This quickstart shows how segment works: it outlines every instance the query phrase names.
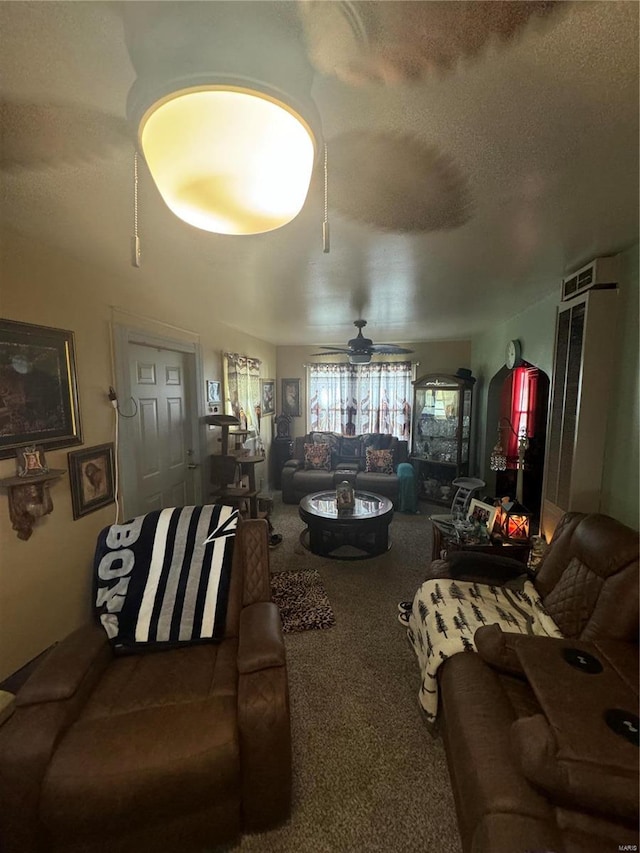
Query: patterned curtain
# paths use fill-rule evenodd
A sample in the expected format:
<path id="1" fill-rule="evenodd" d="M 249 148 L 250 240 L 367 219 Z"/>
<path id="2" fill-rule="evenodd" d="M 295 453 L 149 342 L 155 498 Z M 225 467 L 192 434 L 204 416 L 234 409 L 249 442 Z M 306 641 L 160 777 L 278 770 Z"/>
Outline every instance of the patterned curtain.
<path id="1" fill-rule="evenodd" d="M 408 440 L 411 420 L 412 378 L 412 367 L 410 362 L 378 362 L 367 365 L 356 365 L 329 363 L 317 363 L 308 366 L 309 412 L 310 431 L 326 430 L 348 435 L 375 432 L 389 434 Z"/>
<path id="2" fill-rule="evenodd" d="M 411 421 L 412 379 L 411 362 L 372 363 L 360 366 L 357 372 L 358 378 L 358 419 L 356 423 L 358 433 L 375 432 L 393 435 L 400 439 L 409 439 Z"/>
<path id="3" fill-rule="evenodd" d="M 260 360 L 235 353 L 223 353 L 223 370 L 225 405 L 225 413 L 237 416 L 242 426 L 259 431 L 259 409 L 261 397 L 260 390 Z"/>
<path id="4" fill-rule="evenodd" d="M 343 364 L 330 363 L 309 365 L 308 381 L 310 418 L 309 416 L 310 431 L 331 431 L 341 434 L 346 434 L 349 415 L 353 416 L 357 406 L 354 394 L 352 366 Z"/>

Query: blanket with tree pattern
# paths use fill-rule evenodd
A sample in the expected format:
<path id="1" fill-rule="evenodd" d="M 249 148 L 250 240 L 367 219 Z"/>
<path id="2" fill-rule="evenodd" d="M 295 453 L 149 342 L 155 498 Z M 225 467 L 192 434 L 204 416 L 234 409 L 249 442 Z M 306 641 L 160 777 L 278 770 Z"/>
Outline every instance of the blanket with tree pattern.
<path id="1" fill-rule="evenodd" d="M 435 722 L 438 705 L 438 688 L 436 674 L 440 664 L 454 654 L 462 652 L 475 652 L 474 632 L 483 625 L 496 623 L 505 631 L 561 638 L 562 634 L 546 611 L 531 581 L 524 581 L 520 589 L 485 585 L 457 580 L 442 579 L 425 581 L 415 594 L 408 624 L 407 635 L 418 659 L 422 680 L 418 699 L 430 723 Z"/>

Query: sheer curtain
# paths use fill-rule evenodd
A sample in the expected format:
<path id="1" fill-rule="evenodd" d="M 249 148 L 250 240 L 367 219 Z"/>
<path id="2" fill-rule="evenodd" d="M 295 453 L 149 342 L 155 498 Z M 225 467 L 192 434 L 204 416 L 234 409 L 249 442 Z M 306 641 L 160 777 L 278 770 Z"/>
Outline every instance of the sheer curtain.
<path id="1" fill-rule="evenodd" d="M 347 425 L 357 408 L 353 378 L 353 367 L 347 364 L 328 363 L 326 364 L 313 364 L 308 367 L 308 398 L 310 431 L 331 431 L 342 434 L 347 434 Z"/>
<path id="2" fill-rule="evenodd" d="M 370 432 L 378 432 L 395 436 L 402 439 L 408 439 L 410 430 L 412 390 L 412 362 L 377 362 L 366 365 L 355 365 L 328 363 L 316 363 L 308 366 L 307 385 L 309 392 L 309 422 L 311 430 L 328 430 L 343 434 L 360 434 Z"/>
<path id="3" fill-rule="evenodd" d="M 223 373 L 225 393 L 225 412 L 234 415 L 239 419 L 242 426 L 246 423 L 247 428 L 259 431 L 259 407 L 261 398 L 260 389 L 260 360 L 235 353 L 223 353 Z"/>

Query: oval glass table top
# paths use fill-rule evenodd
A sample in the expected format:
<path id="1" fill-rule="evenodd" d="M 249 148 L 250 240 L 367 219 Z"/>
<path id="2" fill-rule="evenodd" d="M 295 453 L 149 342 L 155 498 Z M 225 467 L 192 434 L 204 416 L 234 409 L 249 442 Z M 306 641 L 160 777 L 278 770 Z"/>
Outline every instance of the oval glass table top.
<path id="1" fill-rule="evenodd" d="M 393 510 L 392 502 L 386 497 L 369 492 L 355 490 L 355 507 L 348 509 L 338 509 L 335 489 L 306 495 L 300 502 L 300 509 L 315 516 L 331 519 L 355 518 L 360 519 L 378 518 Z"/>

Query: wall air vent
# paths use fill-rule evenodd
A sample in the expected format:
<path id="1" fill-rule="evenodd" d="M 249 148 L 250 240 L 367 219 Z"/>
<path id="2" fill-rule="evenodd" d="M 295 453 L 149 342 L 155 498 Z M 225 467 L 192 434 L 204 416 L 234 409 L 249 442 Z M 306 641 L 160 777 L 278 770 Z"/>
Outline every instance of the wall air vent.
<path id="1" fill-rule="evenodd" d="M 589 289 L 594 287 L 603 288 L 617 286 L 619 271 L 619 263 L 618 256 L 610 256 L 596 259 L 570 275 L 564 278 L 562 282 L 562 302 L 571 299 Z"/>

